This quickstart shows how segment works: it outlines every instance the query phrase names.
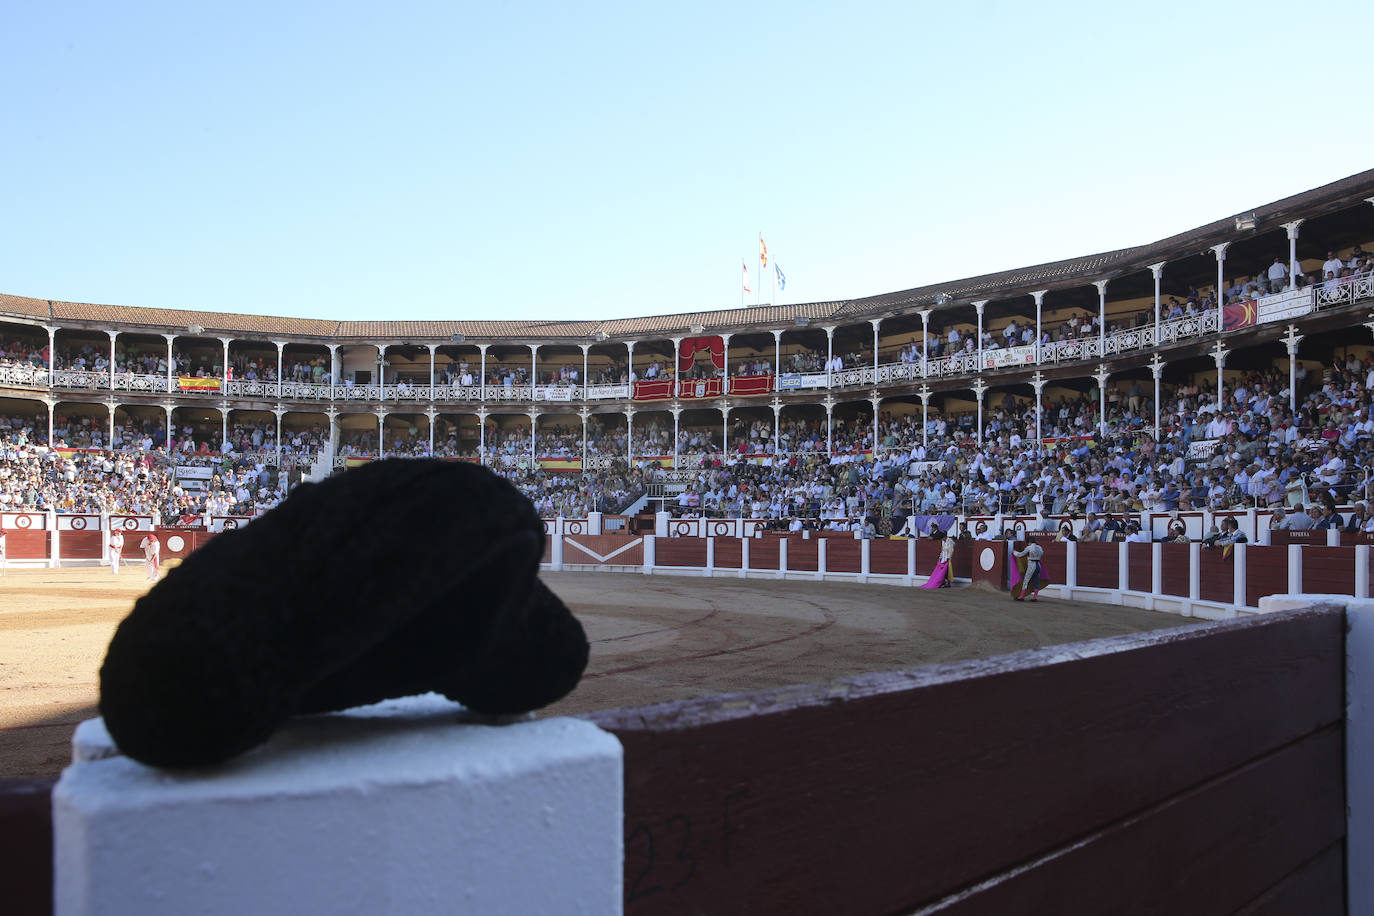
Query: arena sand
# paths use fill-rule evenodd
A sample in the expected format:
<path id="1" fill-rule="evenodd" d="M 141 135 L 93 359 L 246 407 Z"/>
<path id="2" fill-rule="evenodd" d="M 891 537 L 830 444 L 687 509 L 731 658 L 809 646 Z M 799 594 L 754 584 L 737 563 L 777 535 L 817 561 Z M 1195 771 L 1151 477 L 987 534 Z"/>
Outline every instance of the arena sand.
<path id="1" fill-rule="evenodd" d="M 879 585 L 566 572 L 544 574 L 544 578 L 584 622 L 593 645 L 588 674 L 575 692 L 540 715 L 575 714 L 598 709 L 646 704 L 707 694 L 818 682 L 859 673 L 896 669 L 1193 623 L 1172 615 L 1096 604 L 1043 599 L 1036 604 L 1013 602 L 1004 594 L 967 588 L 934 591 Z M 70 733 L 77 723 L 96 714 L 99 667 L 113 630 L 148 586 L 140 563 L 117 577 L 104 568 L 10 570 L 0 580 L 0 778 L 55 776 L 68 761 Z"/>

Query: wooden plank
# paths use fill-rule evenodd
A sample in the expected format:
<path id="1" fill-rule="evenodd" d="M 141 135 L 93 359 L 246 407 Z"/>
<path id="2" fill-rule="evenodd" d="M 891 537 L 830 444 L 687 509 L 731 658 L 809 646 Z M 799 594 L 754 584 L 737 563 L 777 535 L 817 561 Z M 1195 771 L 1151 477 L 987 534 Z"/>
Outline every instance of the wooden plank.
<path id="1" fill-rule="evenodd" d="M 7 916 L 48 916 L 52 911 L 52 885 L 53 877 L 51 811 L 50 797 L 56 778 L 0 780 L 0 837 L 5 851 L 0 856 L 0 886 L 3 890 L 3 909 Z"/>
<path id="2" fill-rule="evenodd" d="M 1204 548 L 1200 552 L 1200 590 L 1199 595 L 1201 599 L 1229 604 L 1234 601 L 1234 562 L 1230 556 L 1225 555 L 1222 548 Z"/>
<path id="3" fill-rule="evenodd" d="M 1128 557 L 1128 586 L 1132 591 L 1153 592 L 1153 552 L 1152 545 L 1132 543 L 1127 545 Z"/>
<path id="4" fill-rule="evenodd" d="M 1078 582 L 1079 586 L 1114 589 L 1118 587 L 1119 546 L 1114 543 L 1098 543 L 1088 542 L 1077 544 L 1077 566 Z"/>
<path id="5" fill-rule="evenodd" d="M 818 541 L 794 536 L 788 538 L 788 566 L 790 570 L 807 571 L 817 571 Z"/>
<path id="6" fill-rule="evenodd" d="M 1288 587 L 1287 547 L 1251 545 L 1247 547 L 1246 572 L 1246 604 L 1250 606 L 1258 606 L 1259 598 L 1274 594 L 1287 594 Z"/>
<path id="7" fill-rule="evenodd" d="M 1236 911 L 1344 836 L 1343 727 L 1338 723 L 1105 828 L 919 910 L 917 916 L 1036 916 L 1047 913 L 1178 914 L 1224 914 Z"/>
<path id="8" fill-rule="evenodd" d="M 907 575 L 907 540 L 874 539 L 870 541 L 870 572 L 878 574 Z"/>
<path id="9" fill-rule="evenodd" d="M 704 567 L 706 562 L 706 539 L 698 537 L 671 537 L 657 539 L 655 547 L 655 564 L 662 566 L 691 567 Z"/>
<path id="10" fill-rule="evenodd" d="M 1354 595 L 1354 585 L 1355 547 L 1320 547 L 1304 548 L 1302 552 L 1302 563 L 1304 591 L 1333 594 Z"/>
<path id="11" fill-rule="evenodd" d="M 851 535 L 847 537 L 832 537 L 827 540 L 827 571 L 857 573 L 861 570 L 860 542 Z"/>
<path id="12" fill-rule="evenodd" d="M 1162 576 L 1161 589 L 1164 594 L 1187 598 L 1190 593 L 1189 585 L 1190 545 L 1180 544 L 1162 544 Z"/>
<path id="13" fill-rule="evenodd" d="M 728 695 L 587 716 L 620 736 L 626 751 L 626 894 L 631 914 L 695 912 L 888 913 L 934 899 L 1178 793 L 1342 718 L 1343 614 L 1327 608 L 1117 638 L 756 694 Z"/>
<path id="14" fill-rule="evenodd" d="M 777 538 L 753 538 L 750 543 L 750 567 L 754 569 L 777 570 L 779 566 L 779 551 Z"/>
<path id="15" fill-rule="evenodd" d="M 1346 913 L 1345 842 L 1341 841 L 1332 845 L 1288 875 L 1253 901 L 1237 911 L 1236 916 L 1342 916 Z"/>
<path id="16" fill-rule="evenodd" d="M 742 567 L 743 550 L 740 538 L 730 537 L 716 537 L 714 543 L 714 564 L 716 568 L 729 569 L 738 569 Z"/>

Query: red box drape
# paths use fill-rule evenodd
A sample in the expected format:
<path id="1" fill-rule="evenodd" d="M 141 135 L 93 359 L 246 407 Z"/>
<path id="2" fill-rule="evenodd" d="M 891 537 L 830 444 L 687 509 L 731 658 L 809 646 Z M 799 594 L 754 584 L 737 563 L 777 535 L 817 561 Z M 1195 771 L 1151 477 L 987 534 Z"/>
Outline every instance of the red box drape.
<path id="1" fill-rule="evenodd" d="M 701 336 L 682 339 L 678 356 L 678 372 L 684 372 L 692 368 L 695 362 L 696 356 L 701 350 L 708 350 L 714 367 L 719 369 L 724 367 L 724 344 L 721 336 Z"/>

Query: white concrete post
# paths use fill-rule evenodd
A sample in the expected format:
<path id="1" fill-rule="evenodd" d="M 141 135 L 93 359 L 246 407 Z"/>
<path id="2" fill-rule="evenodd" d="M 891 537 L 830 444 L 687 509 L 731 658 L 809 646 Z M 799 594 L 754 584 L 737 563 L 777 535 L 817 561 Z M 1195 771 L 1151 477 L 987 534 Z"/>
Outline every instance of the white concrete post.
<path id="1" fill-rule="evenodd" d="M 1195 601 L 1200 599 L 1200 568 L 1201 546 L 1200 542 L 1194 541 L 1189 544 L 1189 599 Z M 1186 616 L 1191 616 L 1191 610 Z"/>
<path id="2" fill-rule="evenodd" d="M 1340 530 L 1334 527 L 1326 530 L 1326 546 L 1331 547 L 1336 547 L 1340 546 Z"/>
<path id="3" fill-rule="evenodd" d="M 1043 300 L 1048 290 L 1039 290 L 1031 293 L 1035 303 L 1035 361 L 1037 365 L 1042 362 L 1042 312 Z"/>
<path id="4" fill-rule="evenodd" d="M 737 575 L 741 578 L 746 578 L 750 567 L 750 551 L 751 543 L 750 538 L 740 537 L 741 547 L 741 555 L 740 568 Z"/>
<path id="5" fill-rule="evenodd" d="M 1162 594 L 1162 552 L 1163 544 L 1159 542 L 1153 542 L 1151 560 L 1151 590 L 1154 595 Z"/>
<path id="6" fill-rule="evenodd" d="M 1225 252 L 1231 242 L 1224 242 L 1210 247 L 1216 259 L 1217 266 L 1216 300 L 1218 320 L 1218 329 L 1221 330 L 1225 295 L 1224 291 L 1224 270 Z"/>
<path id="7" fill-rule="evenodd" d="M 1106 408 L 1107 400 L 1105 390 L 1105 386 L 1110 376 L 1105 364 L 1101 364 L 1093 377 L 1097 382 L 1099 390 L 1099 434 L 1105 437 L 1107 428 Z"/>
<path id="8" fill-rule="evenodd" d="M 1129 580 L 1129 571 L 1128 544 L 1124 541 L 1118 542 L 1118 590 L 1123 593 L 1130 591 Z"/>
<path id="9" fill-rule="evenodd" d="M 300 913 L 391 912 L 620 913 L 623 899 L 623 750 L 615 737 L 582 720 L 555 717 L 496 727 L 463 723 L 459 705 L 433 695 L 395 700 L 368 711 L 293 719 L 268 746 L 208 771 L 169 773 L 121 757 L 98 719 L 81 724 L 74 738 L 75 758 L 53 791 L 54 911 L 60 916 L 98 916 L 117 913 L 283 916 Z"/>
<path id="10" fill-rule="evenodd" d="M 1105 323 L 1105 312 L 1106 304 L 1105 293 L 1109 280 L 1103 279 L 1094 282 L 1094 286 L 1098 289 L 1099 295 L 1099 355 L 1102 360 L 1106 358 L 1105 338 L 1106 334 Z"/>
<path id="11" fill-rule="evenodd" d="M 867 583 L 870 573 L 870 551 L 871 541 L 865 538 L 860 541 L 860 553 L 861 565 L 859 581 Z"/>
<path id="12" fill-rule="evenodd" d="M 1076 553 L 1077 543 L 1070 541 L 1065 544 L 1066 549 L 1065 562 L 1065 579 L 1064 583 L 1067 588 L 1072 588 L 1077 586 L 1077 558 Z"/>
<path id="13" fill-rule="evenodd" d="M 984 311 L 988 300 L 979 300 L 972 303 L 976 311 L 976 323 L 977 331 L 976 344 L 977 363 L 976 372 L 982 372 L 984 367 L 983 360 L 984 351 L 983 346 L 983 325 Z M 980 436 L 980 448 L 981 446 L 981 434 Z"/>
<path id="14" fill-rule="evenodd" d="M 1298 273 L 1298 262 L 1296 252 L 1296 242 L 1298 238 L 1300 225 L 1304 222 L 1303 218 L 1294 221 L 1282 224 L 1287 233 L 1290 251 L 1290 264 L 1288 290 L 1296 289 L 1296 277 Z"/>
<path id="15" fill-rule="evenodd" d="M 1288 593 L 1293 595 L 1302 594 L 1303 590 L 1302 563 L 1302 546 L 1295 544 L 1289 544 L 1288 549 Z"/>
<path id="16" fill-rule="evenodd" d="M 817 568 L 816 579 L 824 579 L 827 569 L 827 545 L 828 539 L 824 537 L 817 538 Z"/>
<path id="17" fill-rule="evenodd" d="M 564 555 L 563 533 L 556 531 L 551 537 L 551 545 L 550 566 L 553 571 L 559 571 L 563 569 Z"/>
<path id="18" fill-rule="evenodd" d="M 643 546 L 643 572 L 646 576 L 652 574 L 656 563 L 656 535 L 645 535 L 642 542 Z"/>
<path id="19" fill-rule="evenodd" d="M 46 511 L 46 525 L 51 534 L 51 547 L 48 560 L 48 568 L 59 568 L 61 557 L 61 534 L 58 524 L 55 509 Z"/>
<path id="20" fill-rule="evenodd" d="M 923 378 L 928 377 L 928 341 L 929 331 L 928 327 L 929 319 L 932 310 L 928 309 L 923 309 L 919 312 L 922 322 L 922 342 L 921 365 L 921 374 Z"/>
<path id="21" fill-rule="evenodd" d="M 1369 559 L 1370 549 L 1369 545 L 1356 545 L 1355 550 L 1355 598 L 1369 598 Z"/>
<path id="22" fill-rule="evenodd" d="M 708 536 L 706 540 L 706 566 L 703 575 L 708 577 L 713 575 L 715 554 L 715 538 Z"/>
<path id="23" fill-rule="evenodd" d="M 785 536 L 779 539 L 779 549 L 778 570 L 776 578 L 781 579 L 785 579 L 788 568 L 788 540 Z"/>
<path id="24" fill-rule="evenodd" d="M 873 329 L 873 343 L 874 353 L 873 366 L 875 373 L 875 382 L 876 380 L 876 373 L 879 366 L 879 331 L 882 319 L 869 319 Z"/>
<path id="25" fill-rule="evenodd" d="M 774 329 L 772 333 L 775 339 L 775 356 L 773 378 L 773 390 L 777 392 L 779 383 L 779 370 L 781 365 L 780 350 L 780 341 L 782 333 L 781 329 Z"/>
<path id="26" fill-rule="evenodd" d="M 1296 325 L 1291 324 L 1287 327 L 1284 339 L 1288 355 L 1289 371 L 1289 403 L 1290 411 L 1296 411 L 1296 360 L 1298 349 L 1298 345 L 1303 336 L 1298 334 Z"/>
<path id="27" fill-rule="evenodd" d="M 907 541 L 906 549 L 907 557 L 907 585 L 914 585 L 914 578 L 916 574 L 916 538 L 912 538 Z"/>
<path id="28" fill-rule="evenodd" d="M 1236 609 L 1244 608 L 1247 604 L 1246 583 L 1247 557 L 1247 545 L 1243 543 L 1233 544 L 1231 557 L 1233 564 L 1233 603 Z"/>
<path id="29" fill-rule="evenodd" d="M 1160 342 L 1161 328 L 1161 288 L 1162 270 L 1167 262 L 1160 262 L 1149 267 L 1154 281 L 1154 326 L 1153 341 L 1157 346 Z"/>
<path id="30" fill-rule="evenodd" d="M 603 533 L 603 513 L 598 511 L 593 511 L 588 513 L 588 535 L 599 535 Z"/>

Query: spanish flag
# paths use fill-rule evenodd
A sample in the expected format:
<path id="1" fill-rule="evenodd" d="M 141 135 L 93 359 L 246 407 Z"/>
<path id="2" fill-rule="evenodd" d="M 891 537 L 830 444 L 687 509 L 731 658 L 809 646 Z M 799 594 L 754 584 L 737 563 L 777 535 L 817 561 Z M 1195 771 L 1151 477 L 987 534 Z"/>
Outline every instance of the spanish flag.
<path id="1" fill-rule="evenodd" d="M 219 378 L 209 377 L 204 378 L 200 377 L 178 377 L 178 388 L 181 390 L 219 390 L 221 387 L 221 382 Z"/>
<path id="2" fill-rule="evenodd" d="M 765 242 L 761 234 L 760 235 L 759 239 L 760 243 L 760 259 L 762 268 L 766 268 L 768 264 L 768 254 Z"/>

